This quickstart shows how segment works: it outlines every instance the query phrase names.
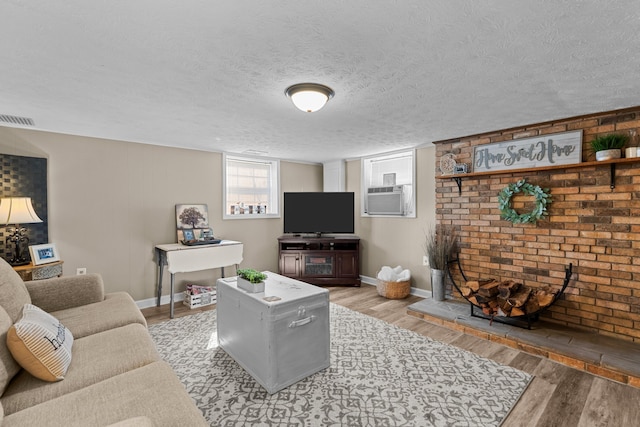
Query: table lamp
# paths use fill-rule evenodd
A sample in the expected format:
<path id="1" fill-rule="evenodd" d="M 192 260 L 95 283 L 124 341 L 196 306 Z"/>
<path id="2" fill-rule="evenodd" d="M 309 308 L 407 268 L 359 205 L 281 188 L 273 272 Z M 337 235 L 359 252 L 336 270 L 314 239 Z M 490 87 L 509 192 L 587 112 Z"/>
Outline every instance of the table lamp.
<path id="1" fill-rule="evenodd" d="M 12 197 L 10 198 L 3 198 L 0 202 L 0 222 L 5 225 L 16 224 L 13 228 L 7 228 L 8 235 L 5 240 L 7 245 L 11 242 L 15 245 L 15 252 L 12 258 L 8 262 L 13 266 L 25 265 L 30 262 L 29 258 L 25 256 L 29 241 L 26 228 L 20 226 L 20 224 L 35 223 L 43 222 L 36 213 L 32 205 L 31 198 L 25 197 Z"/>

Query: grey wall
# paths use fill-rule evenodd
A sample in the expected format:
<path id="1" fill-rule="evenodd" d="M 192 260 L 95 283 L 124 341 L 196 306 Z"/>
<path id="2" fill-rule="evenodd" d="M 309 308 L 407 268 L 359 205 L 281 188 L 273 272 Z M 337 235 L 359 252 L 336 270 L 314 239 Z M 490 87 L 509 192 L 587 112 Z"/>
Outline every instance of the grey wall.
<path id="1" fill-rule="evenodd" d="M 208 205 L 210 223 L 216 235 L 222 238 L 237 240 L 244 242 L 244 267 L 277 271 L 277 237 L 282 234 L 282 219 L 222 220 L 222 154 L 18 129 L 0 127 L 0 153 L 48 158 L 49 207 L 49 240 L 56 244 L 64 262 L 64 275 L 73 275 L 78 267 L 86 267 L 89 272 L 102 273 L 107 291 L 127 291 L 137 300 L 153 299 L 157 274 L 153 247 L 158 244 L 175 242 L 175 203 L 203 203 Z M 428 271 L 422 264 L 422 244 L 424 229 L 435 220 L 435 147 L 417 149 L 417 218 L 362 218 L 356 213 L 356 232 L 362 239 L 361 274 L 374 278 L 382 265 L 401 265 L 412 270 L 412 286 L 427 290 L 430 286 Z M 281 191 L 323 191 L 323 166 L 281 161 Z M 360 212 L 360 159 L 346 162 L 346 191 L 356 192 L 356 212 Z M 210 283 L 220 276 L 218 270 L 178 275 L 179 287 L 185 282 Z M 165 274 L 164 290 L 166 295 L 169 281 Z"/>
<path id="2" fill-rule="evenodd" d="M 157 271 L 154 259 L 154 245 L 176 242 L 175 204 L 180 203 L 203 203 L 208 205 L 210 223 L 217 237 L 242 241 L 244 245 L 244 267 L 277 271 L 277 237 L 282 234 L 282 219 L 222 220 L 222 154 L 141 144 L 0 127 L 0 152 L 14 154 L 36 153 L 49 159 L 48 181 L 49 185 L 49 240 L 55 243 L 64 262 L 64 275 L 74 275 L 78 267 L 86 267 L 89 273 L 102 273 L 107 291 L 127 291 L 137 300 L 153 298 Z M 322 191 L 322 166 L 281 162 L 281 191 Z M 218 270 L 177 275 L 181 286 L 187 281 L 211 283 L 220 275 Z M 167 294 L 169 279 L 165 278 L 164 290 Z"/>
<path id="3" fill-rule="evenodd" d="M 362 240 L 361 267 L 361 274 L 370 277 L 375 278 L 381 267 L 386 265 L 393 267 L 399 265 L 410 270 L 412 275 L 412 286 L 425 290 L 430 290 L 430 276 L 428 267 L 422 266 L 424 232 L 430 224 L 435 223 L 435 146 L 416 149 L 416 218 L 392 217 L 362 217 L 356 216 L 356 232 Z M 347 191 L 354 191 L 356 195 L 356 212 L 360 212 L 361 188 L 361 160 L 355 160 L 347 162 Z"/>

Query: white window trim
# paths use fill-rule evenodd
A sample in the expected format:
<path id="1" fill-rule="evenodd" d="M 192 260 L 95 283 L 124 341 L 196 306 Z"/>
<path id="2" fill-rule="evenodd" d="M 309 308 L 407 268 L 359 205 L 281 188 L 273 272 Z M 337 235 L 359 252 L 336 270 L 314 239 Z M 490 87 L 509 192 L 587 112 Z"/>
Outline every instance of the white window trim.
<path id="1" fill-rule="evenodd" d="M 231 154 L 223 153 L 222 160 L 222 205 L 223 213 L 222 217 L 225 221 L 226 219 L 237 220 L 258 219 L 273 218 L 281 218 L 280 210 L 281 194 L 280 190 L 281 186 L 280 181 L 280 160 L 278 159 L 263 157 L 240 154 Z M 264 162 L 270 162 L 276 166 L 276 189 L 271 191 L 276 199 L 274 205 L 276 212 L 265 214 L 254 214 L 232 215 L 227 212 L 227 184 L 226 180 L 227 174 L 227 157 L 232 159 L 249 160 Z"/>
<path id="2" fill-rule="evenodd" d="M 416 149 L 404 149 L 361 158 L 361 196 L 360 211 L 361 217 L 373 217 L 396 218 L 416 218 L 416 163 Z M 373 160 L 390 158 L 396 155 L 410 152 L 412 153 L 412 172 L 411 176 L 412 186 L 412 193 L 409 203 L 412 208 L 411 211 L 402 215 L 392 215 L 368 214 L 365 210 L 368 186 L 369 181 L 367 175 L 368 171 L 366 165 Z"/>

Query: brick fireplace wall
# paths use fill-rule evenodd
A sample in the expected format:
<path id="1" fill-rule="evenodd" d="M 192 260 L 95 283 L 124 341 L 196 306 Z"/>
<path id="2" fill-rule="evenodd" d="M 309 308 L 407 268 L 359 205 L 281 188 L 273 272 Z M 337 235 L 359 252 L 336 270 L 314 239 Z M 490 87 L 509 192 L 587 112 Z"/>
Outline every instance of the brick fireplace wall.
<path id="1" fill-rule="evenodd" d="M 436 214 L 438 223 L 453 225 L 458 231 L 462 266 L 469 278 L 513 279 L 533 287 L 548 285 L 558 289 L 562 286 L 565 267 L 573 263 L 573 277 L 562 298 L 544 312 L 542 317 L 548 320 L 640 343 L 640 157 L 637 162 L 616 164 L 615 189 L 610 188 L 610 164 L 586 164 L 579 167 L 523 172 L 502 171 L 491 175 L 463 177 L 461 195 L 454 179 L 438 176 L 436 180 Z M 479 145 L 577 130 L 583 130 L 582 162 L 593 162 L 595 158 L 588 145 L 595 136 L 615 132 L 623 132 L 632 135 L 632 146 L 640 145 L 637 135 L 640 131 L 640 107 L 565 119 L 443 141 L 436 141 L 436 169 L 443 154 L 454 153 L 457 162 L 472 165 L 474 147 Z M 534 185 L 549 189 L 553 201 L 548 208 L 549 217 L 534 224 L 514 224 L 499 217 L 498 194 L 504 187 L 523 178 Z M 519 213 L 531 211 L 533 197 L 521 195 L 512 197 L 513 206 Z M 457 291 L 452 291 L 453 297 L 462 298 Z"/>

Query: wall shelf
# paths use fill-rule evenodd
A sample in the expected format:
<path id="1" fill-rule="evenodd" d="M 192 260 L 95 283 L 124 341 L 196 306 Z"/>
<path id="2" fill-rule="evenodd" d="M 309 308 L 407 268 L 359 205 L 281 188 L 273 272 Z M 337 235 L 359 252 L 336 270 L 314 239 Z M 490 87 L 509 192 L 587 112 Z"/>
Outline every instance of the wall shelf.
<path id="1" fill-rule="evenodd" d="M 501 175 L 516 173 L 545 171 L 563 169 L 572 169 L 593 166 L 610 165 L 610 188 L 615 189 L 615 170 L 617 164 L 632 163 L 640 162 L 640 157 L 635 158 L 625 158 L 601 161 L 591 161 L 572 164 L 568 164 L 530 168 L 524 168 L 504 170 L 476 172 L 460 174 L 453 174 L 436 176 L 436 179 L 453 179 L 457 184 L 460 196 L 462 190 L 462 178 L 468 178 Z"/>

